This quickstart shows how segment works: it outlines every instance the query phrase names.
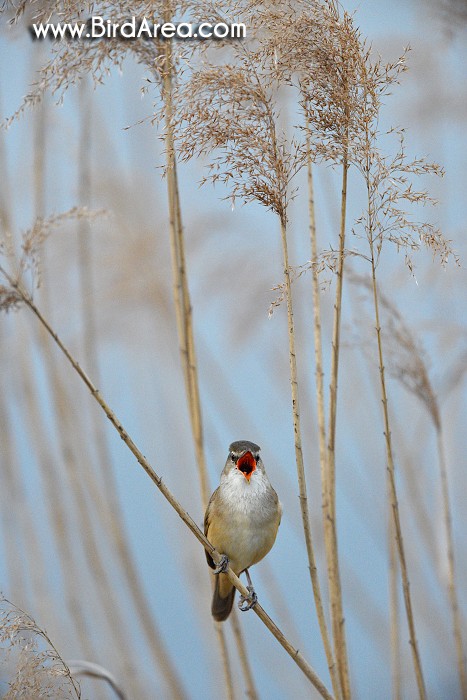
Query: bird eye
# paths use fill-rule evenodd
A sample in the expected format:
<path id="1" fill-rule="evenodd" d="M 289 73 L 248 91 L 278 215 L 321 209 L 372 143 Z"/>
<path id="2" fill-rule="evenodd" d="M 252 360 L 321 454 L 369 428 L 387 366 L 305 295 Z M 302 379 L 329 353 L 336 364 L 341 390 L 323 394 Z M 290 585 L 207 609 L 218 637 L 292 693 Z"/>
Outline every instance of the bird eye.
<path id="1" fill-rule="evenodd" d="M 236 458 L 233 452 L 231 452 L 229 456 L 230 456 L 231 461 L 235 462 L 236 460 Z"/>

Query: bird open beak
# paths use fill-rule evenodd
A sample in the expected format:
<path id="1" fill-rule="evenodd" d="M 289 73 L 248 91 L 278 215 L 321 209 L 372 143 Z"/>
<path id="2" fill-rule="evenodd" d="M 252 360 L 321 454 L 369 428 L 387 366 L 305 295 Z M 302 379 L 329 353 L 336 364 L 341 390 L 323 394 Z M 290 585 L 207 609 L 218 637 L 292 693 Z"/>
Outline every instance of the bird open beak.
<path id="1" fill-rule="evenodd" d="M 244 475 L 249 483 L 252 473 L 256 470 L 256 462 L 251 452 L 247 451 L 237 460 L 236 466 Z"/>

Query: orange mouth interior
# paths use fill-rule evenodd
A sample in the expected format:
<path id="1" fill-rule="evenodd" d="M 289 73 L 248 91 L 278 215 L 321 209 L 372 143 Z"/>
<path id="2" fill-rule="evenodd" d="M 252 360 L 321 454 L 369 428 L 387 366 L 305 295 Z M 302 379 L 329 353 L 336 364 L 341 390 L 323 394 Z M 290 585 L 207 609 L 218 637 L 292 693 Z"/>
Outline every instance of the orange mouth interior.
<path id="1" fill-rule="evenodd" d="M 245 478 L 249 481 L 252 473 L 256 470 L 256 462 L 251 452 L 247 451 L 244 455 L 242 455 L 237 462 L 236 467 L 244 474 Z"/>

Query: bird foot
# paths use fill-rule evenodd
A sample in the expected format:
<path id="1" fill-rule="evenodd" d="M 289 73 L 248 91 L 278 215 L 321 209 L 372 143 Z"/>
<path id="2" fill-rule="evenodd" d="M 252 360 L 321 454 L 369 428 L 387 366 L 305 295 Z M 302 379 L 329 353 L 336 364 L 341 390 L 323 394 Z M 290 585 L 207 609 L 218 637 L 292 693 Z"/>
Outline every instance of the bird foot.
<path id="1" fill-rule="evenodd" d="M 225 573 L 229 565 L 229 560 L 227 556 L 228 555 L 223 554 L 222 553 L 220 562 L 215 566 L 217 567 L 213 570 L 213 574 L 217 575 L 221 573 Z"/>
<path id="2" fill-rule="evenodd" d="M 246 611 L 251 609 L 257 604 L 258 600 L 257 595 L 254 590 L 253 586 L 248 585 L 246 589 L 250 592 L 248 596 L 241 596 L 238 602 L 238 606 L 241 611 Z"/>

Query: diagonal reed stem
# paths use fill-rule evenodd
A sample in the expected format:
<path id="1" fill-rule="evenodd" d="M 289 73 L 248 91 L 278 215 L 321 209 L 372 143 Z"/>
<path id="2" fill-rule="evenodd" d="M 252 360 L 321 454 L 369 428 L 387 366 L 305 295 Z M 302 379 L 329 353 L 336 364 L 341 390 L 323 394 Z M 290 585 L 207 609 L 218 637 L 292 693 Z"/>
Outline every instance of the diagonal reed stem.
<path id="1" fill-rule="evenodd" d="M 42 326 L 50 336 L 84 383 L 122 439 L 147 474 L 189 529 L 209 553 L 217 565 L 222 559 L 221 555 L 210 543 L 196 523 L 178 501 L 159 476 L 128 434 L 97 388 L 72 355 L 37 307 L 28 293 L 0 266 L 0 272 L 10 284 L 19 294 L 26 305 L 36 317 Z M 329 692 L 319 677 L 300 652 L 290 642 L 261 606 L 258 604 L 252 609 L 286 651 L 323 698 L 327 700 L 333 700 L 333 696 Z M 246 587 L 229 566 L 225 573 L 238 591 L 244 596 L 248 596 L 249 592 Z"/>

